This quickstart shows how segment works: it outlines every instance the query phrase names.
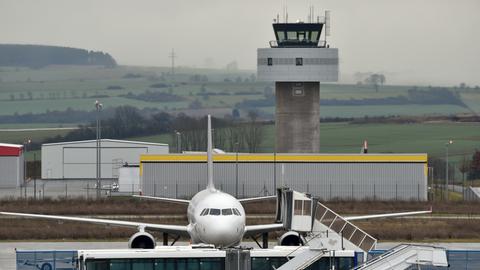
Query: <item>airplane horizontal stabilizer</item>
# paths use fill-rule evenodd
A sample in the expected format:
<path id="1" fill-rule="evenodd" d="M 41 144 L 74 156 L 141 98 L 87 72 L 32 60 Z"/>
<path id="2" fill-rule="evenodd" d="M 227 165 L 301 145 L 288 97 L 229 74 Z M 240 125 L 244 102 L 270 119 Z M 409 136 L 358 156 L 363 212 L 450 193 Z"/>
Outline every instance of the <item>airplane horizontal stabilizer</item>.
<path id="1" fill-rule="evenodd" d="M 285 229 L 282 223 L 275 223 L 273 224 L 253 225 L 249 225 L 245 226 L 245 230 L 244 237 L 252 236 L 255 235 L 266 232 L 277 231 Z"/>
<path id="2" fill-rule="evenodd" d="M 256 197 L 248 198 L 238 199 L 238 201 L 242 203 L 251 202 L 267 200 L 275 199 L 278 197 L 276 196 L 264 196 L 262 197 Z"/>
<path id="3" fill-rule="evenodd" d="M 407 212 L 393 213 L 379 214 L 369 215 L 357 216 L 353 216 L 343 217 L 345 220 L 350 221 L 363 220 L 370 219 L 383 218 L 398 217 L 414 215 L 427 214 L 428 214 L 432 213 L 432 209 L 427 211 L 421 211 Z"/>
<path id="4" fill-rule="evenodd" d="M 133 197 L 138 198 L 145 199 L 162 201 L 167 202 L 173 203 L 184 204 L 188 205 L 190 202 L 189 200 L 179 199 L 170 198 L 160 197 L 149 196 L 137 195 L 132 195 Z"/>

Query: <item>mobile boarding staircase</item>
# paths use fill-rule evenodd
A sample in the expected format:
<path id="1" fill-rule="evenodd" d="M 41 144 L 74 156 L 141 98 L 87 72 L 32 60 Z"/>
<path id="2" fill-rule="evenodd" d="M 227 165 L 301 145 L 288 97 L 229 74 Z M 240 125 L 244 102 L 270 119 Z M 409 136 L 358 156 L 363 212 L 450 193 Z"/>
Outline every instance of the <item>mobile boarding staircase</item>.
<path id="1" fill-rule="evenodd" d="M 414 245 L 402 244 L 391 249 L 381 255 L 374 258 L 353 269 L 356 270 L 382 270 L 386 269 L 395 270 L 399 270 L 406 269 L 412 266 L 428 265 L 438 267 L 449 267 L 445 249 L 432 246 L 422 245 Z"/>
<path id="2" fill-rule="evenodd" d="M 304 245 L 310 246 L 310 249 L 284 264 L 277 270 L 292 269 L 304 269 L 312 264 L 325 255 L 327 251 L 340 250 L 351 250 L 364 253 L 365 260 L 369 251 L 375 248 L 377 240 L 362 230 L 310 196 L 287 188 L 279 188 L 277 191 L 277 201 L 276 222 L 283 222 L 284 228 L 298 233 Z M 412 245 L 401 245 L 370 261 L 362 265 L 362 270 L 373 269 L 377 270 L 384 269 L 406 269 L 401 266 L 408 264 L 409 266 L 414 262 L 425 265 L 448 265 L 445 250 L 433 247 Z M 400 262 L 395 264 L 400 268 L 392 268 L 391 261 Z"/>

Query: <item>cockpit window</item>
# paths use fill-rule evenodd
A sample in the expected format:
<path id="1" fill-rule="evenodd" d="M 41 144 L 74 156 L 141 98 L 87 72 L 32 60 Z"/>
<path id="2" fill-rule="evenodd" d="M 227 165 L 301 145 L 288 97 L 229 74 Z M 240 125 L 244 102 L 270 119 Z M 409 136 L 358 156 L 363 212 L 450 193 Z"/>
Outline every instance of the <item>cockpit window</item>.
<path id="1" fill-rule="evenodd" d="M 226 208 L 228 209 L 222 209 L 222 215 L 232 215 L 233 213 L 231 208 Z"/>
<path id="2" fill-rule="evenodd" d="M 210 209 L 206 208 L 204 209 L 203 209 L 200 215 L 200 216 L 204 216 L 208 214 L 208 210 Z"/>
<path id="3" fill-rule="evenodd" d="M 238 209 L 234 208 L 232 209 L 234 214 L 238 216 L 242 216 L 241 215 Z"/>
<path id="4" fill-rule="evenodd" d="M 216 216 L 220 215 L 220 211 L 221 213 L 220 209 L 217 209 L 213 208 L 211 209 L 210 209 L 209 213 L 210 215 L 214 215 Z"/>

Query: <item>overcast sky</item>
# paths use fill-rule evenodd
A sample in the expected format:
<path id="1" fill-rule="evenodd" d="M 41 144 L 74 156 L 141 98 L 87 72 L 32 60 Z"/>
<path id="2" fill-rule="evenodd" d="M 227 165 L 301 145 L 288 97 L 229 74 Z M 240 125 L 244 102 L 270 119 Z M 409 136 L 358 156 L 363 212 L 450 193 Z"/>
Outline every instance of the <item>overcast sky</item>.
<path id="1" fill-rule="evenodd" d="M 66 46 L 105 51 L 113 55 L 120 64 L 133 65 L 166 66 L 170 64 L 169 53 L 173 47 L 179 56 L 176 60 L 179 65 L 200 67 L 211 66 L 220 68 L 235 60 L 242 69 L 256 70 L 256 48 L 268 46 L 268 41 L 274 39 L 271 23 L 276 14 L 282 12 L 282 7 L 287 3 L 290 21 L 307 18 L 308 6 L 314 4 L 317 13 L 328 8 L 332 13 L 332 34 L 328 42 L 340 50 L 341 80 L 349 81 L 355 72 L 384 72 L 389 83 L 456 84 L 463 82 L 472 85 L 480 84 L 480 0 L 327 0 L 317 1 L 297 0 L 293 1 L 267 0 L 130 0 L 0 0 L 0 43 L 41 44 Z"/>

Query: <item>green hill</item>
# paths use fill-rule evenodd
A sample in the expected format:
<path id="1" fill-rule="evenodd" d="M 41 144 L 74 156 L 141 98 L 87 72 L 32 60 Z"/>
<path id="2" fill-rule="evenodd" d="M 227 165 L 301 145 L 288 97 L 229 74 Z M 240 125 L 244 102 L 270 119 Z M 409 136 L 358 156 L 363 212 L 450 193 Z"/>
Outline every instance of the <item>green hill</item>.
<path id="1" fill-rule="evenodd" d="M 0 45 L 0 66 L 28 67 L 35 68 L 39 68 L 50 65 L 98 65 L 108 67 L 114 67 L 117 65 L 115 60 L 109 53 L 89 51 L 82 49 L 55 46 L 33 45 L 1 44 Z"/>

